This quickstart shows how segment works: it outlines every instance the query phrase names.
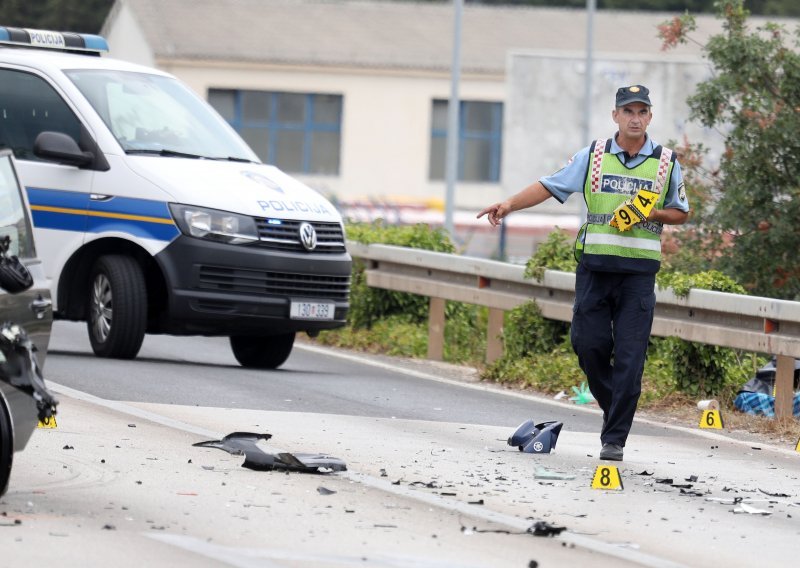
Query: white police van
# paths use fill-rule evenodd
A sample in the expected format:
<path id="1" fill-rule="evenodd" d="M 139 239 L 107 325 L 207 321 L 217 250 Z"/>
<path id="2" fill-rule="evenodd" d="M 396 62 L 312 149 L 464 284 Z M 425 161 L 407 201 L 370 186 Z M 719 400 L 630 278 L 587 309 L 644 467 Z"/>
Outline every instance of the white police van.
<path id="1" fill-rule="evenodd" d="M 351 259 L 346 250 L 342 218 L 328 200 L 275 167 L 264 164 L 217 113 L 173 76 L 153 69 L 97 56 L 108 49 L 104 38 L 92 35 L 0 27 L 0 146 L 12 149 L 31 205 L 35 234 L 51 289 L 56 318 L 86 322 L 92 347 L 98 357 L 135 358 L 146 333 L 159 334 L 229 336 L 235 358 L 245 367 L 276 368 L 288 358 L 297 332 L 315 333 L 344 324 L 349 305 Z"/>

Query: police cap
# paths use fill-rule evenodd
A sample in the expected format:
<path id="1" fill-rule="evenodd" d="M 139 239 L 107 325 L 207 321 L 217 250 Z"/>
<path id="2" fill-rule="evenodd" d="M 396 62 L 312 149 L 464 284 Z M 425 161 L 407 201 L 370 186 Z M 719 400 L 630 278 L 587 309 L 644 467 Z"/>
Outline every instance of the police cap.
<path id="1" fill-rule="evenodd" d="M 640 102 L 652 107 L 652 104 L 649 97 L 649 90 L 642 85 L 631 85 L 633 86 L 622 87 L 617 90 L 616 97 L 616 107 L 620 107 L 635 102 Z"/>

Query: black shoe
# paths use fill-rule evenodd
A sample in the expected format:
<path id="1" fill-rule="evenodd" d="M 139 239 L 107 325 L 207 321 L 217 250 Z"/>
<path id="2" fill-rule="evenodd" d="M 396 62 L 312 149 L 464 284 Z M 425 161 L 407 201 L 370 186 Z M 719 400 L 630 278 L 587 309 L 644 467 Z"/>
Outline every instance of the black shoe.
<path id="1" fill-rule="evenodd" d="M 600 456 L 599 456 L 601 460 L 622 461 L 623 459 L 623 447 L 615 444 L 605 443 L 600 452 Z"/>

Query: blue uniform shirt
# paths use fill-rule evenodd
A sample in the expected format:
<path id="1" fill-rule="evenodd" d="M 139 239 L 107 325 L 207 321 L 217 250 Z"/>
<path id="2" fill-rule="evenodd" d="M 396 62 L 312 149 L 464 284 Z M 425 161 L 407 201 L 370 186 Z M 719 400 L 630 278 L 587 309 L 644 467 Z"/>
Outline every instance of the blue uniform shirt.
<path id="1" fill-rule="evenodd" d="M 545 187 L 559 202 L 564 203 L 571 193 L 583 193 L 588 169 L 590 147 L 587 146 L 575 154 L 565 166 L 551 175 L 543 177 L 539 180 Z M 680 165 L 676 159 L 674 164 L 663 208 L 673 208 L 688 212 L 689 207 L 684 188 L 684 184 Z M 642 163 L 654 150 L 658 146 L 647 134 L 645 142 L 638 155 L 626 158 L 626 152 L 617 144 L 616 139 L 612 139 L 610 153 L 616 154 L 627 167 L 634 167 Z"/>

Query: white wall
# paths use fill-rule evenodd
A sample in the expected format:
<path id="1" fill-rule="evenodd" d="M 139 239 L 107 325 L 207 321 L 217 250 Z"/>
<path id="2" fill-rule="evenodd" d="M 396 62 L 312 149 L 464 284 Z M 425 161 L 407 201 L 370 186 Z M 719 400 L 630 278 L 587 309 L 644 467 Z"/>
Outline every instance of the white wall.
<path id="1" fill-rule="evenodd" d="M 115 4 L 109 17 L 101 33 L 108 43 L 109 47 L 108 56 L 126 61 L 151 67 L 155 65 L 152 51 L 139 25 L 133 16 L 126 2 L 119 1 Z"/>
<path id="2" fill-rule="evenodd" d="M 449 99 L 450 84 L 448 76 L 431 74 L 324 68 L 293 68 L 277 66 L 223 64 L 212 62 L 157 62 L 160 68 L 177 76 L 205 99 L 209 88 L 252 89 L 339 94 L 343 96 L 340 173 L 338 177 L 296 175 L 303 181 L 327 194 L 334 195 L 343 200 L 371 199 L 418 203 L 433 200 L 444 201 L 445 183 L 428 180 L 432 99 Z M 503 101 L 506 87 L 501 76 L 488 80 L 465 77 L 460 88 L 462 100 Z M 487 189 L 499 194 L 500 184 L 458 184 L 456 207 L 473 208 L 484 205 Z"/>
<path id="3" fill-rule="evenodd" d="M 510 195 L 539 178 L 558 170 L 577 150 L 591 142 L 583 139 L 585 60 L 585 54 L 557 54 L 550 52 L 512 52 L 509 57 L 507 78 L 509 95 L 506 104 L 504 124 L 504 153 L 502 169 L 503 194 Z M 694 143 L 701 142 L 711 150 L 709 159 L 717 163 L 723 146 L 721 135 L 688 121 L 689 109 L 685 99 L 694 92 L 696 84 L 710 76 L 708 65 L 697 59 L 682 59 L 664 56 L 658 58 L 599 54 L 594 59 L 592 77 L 592 109 L 589 132 L 592 139 L 609 137 L 617 131 L 611 118 L 616 90 L 623 85 L 642 84 L 650 89 L 653 117 L 648 132 L 655 141 L 664 144 L 671 140 L 681 141 L 686 137 Z M 579 200 L 571 197 L 566 207 L 552 199 L 537 209 L 562 213 L 566 210 L 577 211 Z"/>

